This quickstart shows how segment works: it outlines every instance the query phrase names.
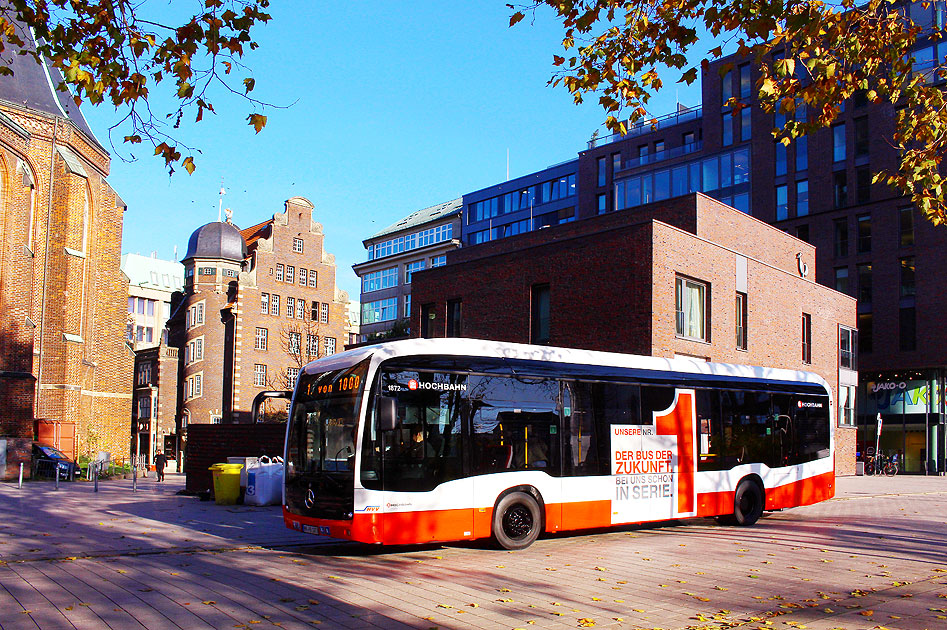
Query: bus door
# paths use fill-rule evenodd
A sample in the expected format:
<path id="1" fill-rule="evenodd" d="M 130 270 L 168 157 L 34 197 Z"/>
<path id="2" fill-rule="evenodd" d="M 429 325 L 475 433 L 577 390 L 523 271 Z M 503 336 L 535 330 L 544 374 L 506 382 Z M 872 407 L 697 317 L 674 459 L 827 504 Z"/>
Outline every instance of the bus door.
<path id="1" fill-rule="evenodd" d="M 468 470 L 473 482 L 475 528 L 479 536 L 489 532 L 492 521 L 492 509 L 498 496 L 505 490 L 518 486 L 533 486 L 540 492 L 546 507 L 546 526 L 556 531 L 560 520 L 561 468 L 560 443 L 559 386 L 556 379 L 478 375 L 471 375 L 468 388 L 469 448 Z"/>
<path id="2" fill-rule="evenodd" d="M 395 399 L 395 425 L 377 432 L 374 458 L 381 461 L 380 487 L 384 490 L 381 500 L 383 511 L 383 541 L 392 544 L 470 538 L 473 532 L 472 501 L 472 484 L 463 474 L 463 436 L 461 414 L 467 375 L 407 370 L 381 372 L 381 395 Z M 363 458 L 364 469 L 368 458 Z"/>

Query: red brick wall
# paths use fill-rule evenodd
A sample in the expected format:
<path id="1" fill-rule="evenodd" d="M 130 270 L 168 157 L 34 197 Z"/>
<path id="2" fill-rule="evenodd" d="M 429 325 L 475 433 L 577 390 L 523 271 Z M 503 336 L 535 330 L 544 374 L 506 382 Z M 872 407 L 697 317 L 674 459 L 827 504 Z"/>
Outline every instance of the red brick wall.
<path id="1" fill-rule="evenodd" d="M 133 358 L 124 341 L 128 285 L 120 270 L 121 235 L 124 207 L 116 207 L 117 197 L 105 181 L 109 166 L 108 154 L 87 142 L 69 123 L 5 103 L 2 111 L 30 134 L 28 138 L 5 125 L 0 125 L 0 156 L 3 192 L 0 202 L 0 343 L 0 399 L 17 401 L 0 411 L 0 435 L 31 437 L 34 416 L 76 423 L 78 455 L 103 450 L 123 454 L 128 451 L 128 420 L 131 408 L 130 388 Z M 53 150 L 54 135 L 56 146 L 71 151 L 81 163 L 84 174 L 72 172 L 59 153 Z M 33 203 L 33 238 L 29 239 L 31 195 Z M 24 177 L 21 162 L 32 175 L 32 185 Z M 64 334 L 76 335 L 82 341 L 66 341 Z M 79 256 L 67 253 L 65 248 L 83 252 Z"/>
<path id="2" fill-rule="evenodd" d="M 186 487 L 189 491 L 200 492 L 213 488 L 212 474 L 207 468 L 216 463 L 226 463 L 228 457 L 282 456 L 286 429 L 285 423 L 266 424 L 191 425 L 188 429 L 186 457 L 184 471 L 186 475 Z"/>

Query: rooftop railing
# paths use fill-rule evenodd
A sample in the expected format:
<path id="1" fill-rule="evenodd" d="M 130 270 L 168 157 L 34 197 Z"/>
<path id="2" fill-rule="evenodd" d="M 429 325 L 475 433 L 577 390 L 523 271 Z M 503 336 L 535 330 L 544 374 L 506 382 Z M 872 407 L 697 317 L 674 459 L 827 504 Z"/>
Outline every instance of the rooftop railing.
<path id="1" fill-rule="evenodd" d="M 643 119 L 630 126 L 626 134 L 611 134 L 607 136 L 594 138 L 588 141 L 588 148 L 592 149 L 625 139 L 642 135 L 660 129 L 676 125 L 687 121 L 700 119 L 702 115 L 702 107 L 698 105 L 690 108 L 682 108 L 675 112 L 654 118 Z"/>

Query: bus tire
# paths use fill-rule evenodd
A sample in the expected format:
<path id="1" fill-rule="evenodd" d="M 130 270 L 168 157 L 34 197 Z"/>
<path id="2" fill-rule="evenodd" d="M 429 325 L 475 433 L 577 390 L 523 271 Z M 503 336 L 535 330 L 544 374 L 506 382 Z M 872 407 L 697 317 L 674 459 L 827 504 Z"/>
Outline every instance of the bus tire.
<path id="1" fill-rule="evenodd" d="M 526 548 L 537 539 L 542 529 L 542 512 L 538 501 L 531 495 L 525 492 L 516 491 L 505 495 L 498 501 L 493 514 L 492 531 L 493 538 L 497 545 L 508 550 L 518 550 Z"/>
<path id="2" fill-rule="evenodd" d="M 759 483 L 752 479 L 745 478 L 738 485 L 734 497 L 734 510 L 731 523 L 741 526 L 750 526 L 756 523 L 762 515 L 765 504 L 764 490 Z"/>

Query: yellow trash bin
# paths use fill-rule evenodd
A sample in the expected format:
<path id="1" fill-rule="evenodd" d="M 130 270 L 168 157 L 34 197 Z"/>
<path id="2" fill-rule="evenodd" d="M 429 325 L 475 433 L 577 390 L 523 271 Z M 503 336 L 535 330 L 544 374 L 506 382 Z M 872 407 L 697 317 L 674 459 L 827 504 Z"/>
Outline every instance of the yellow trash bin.
<path id="1" fill-rule="evenodd" d="M 213 475 L 213 480 L 215 503 L 219 505 L 231 505 L 236 504 L 240 491 L 240 471 L 244 466 L 241 464 L 217 463 L 209 468 Z"/>

